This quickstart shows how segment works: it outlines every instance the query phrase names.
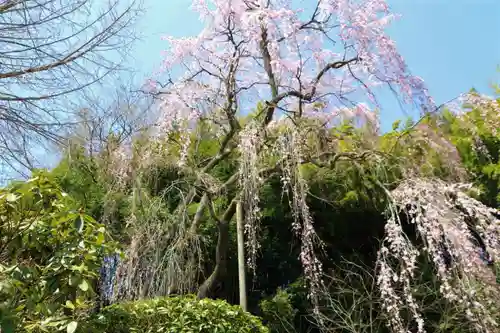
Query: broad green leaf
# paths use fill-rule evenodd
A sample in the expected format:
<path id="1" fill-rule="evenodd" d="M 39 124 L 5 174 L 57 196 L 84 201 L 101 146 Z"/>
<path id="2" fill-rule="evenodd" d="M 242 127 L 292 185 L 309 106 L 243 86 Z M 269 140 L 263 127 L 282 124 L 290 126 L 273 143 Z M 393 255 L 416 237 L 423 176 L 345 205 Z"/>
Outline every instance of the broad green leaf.
<path id="1" fill-rule="evenodd" d="M 79 324 L 75 321 L 70 322 L 67 326 L 67 333 L 71 333 L 75 332 L 78 325 Z"/>
<path id="2" fill-rule="evenodd" d="M 80 276 L 72 275 L 69 278 L 69 284 L 70 286 L 74 286 L 78 284 L 80 281 L 81 280 Z M 75 268 L 74 270 L 76 270 Z"/>
<path id="3" fill-rule="evenodd" d="M 78 287 L 83 291 L 85 292 L 88 291 L 89 287 L 89 286 L 86 280 L 82 280 L 82 281 L 79 285 Z"/>
<path id="4" fill-rule="evenodd" d="M 91 223 L 96 223 L 95 219 L 92 216 L 88 215 L 83 215 L 83 218 L 86 222 Z"/>

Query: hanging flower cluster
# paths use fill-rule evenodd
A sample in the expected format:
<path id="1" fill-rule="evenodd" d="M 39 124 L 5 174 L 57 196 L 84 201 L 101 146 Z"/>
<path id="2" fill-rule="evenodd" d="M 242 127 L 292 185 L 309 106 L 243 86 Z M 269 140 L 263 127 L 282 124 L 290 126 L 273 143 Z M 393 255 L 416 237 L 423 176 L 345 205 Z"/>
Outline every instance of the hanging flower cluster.
<path id="1" fill-rule="evenodd" d="M 304 154 L 303 149 L 305 147 L 304 136 L 294 127 L 290 127 L 278 140 L 277 151 L 282 159 L 281 165 L 282 175 L 281 179 L 284 193 L 289 198 L 292 211 L 293 219 L 292 229 L 301 240 L 300 260 L 304 270 L 304 275 L 309 285 L 310 291 L 309 296 L 315 306 L 315 311 L 317 309 L 320 293 L 323 288 L 322 273 L 322 265 L 320 261 L 317 257 L 315 248 L 320 242 L 318 237 L 314 229 L 314 222 L 307 203 L 308 189 L 308 185 L 302 174 L 301 166 L 303 161 Z"/>
<path id="2" fill-rule="evenodd" d="M 252 124 L 240 132 L 240 140 L 239 149 L 241 154 L 239 176 L 240 184 L 242 191 L 242 197 L 244 205 L 244 226 L 247 237 L 247 258 L 248 266 L 255 274 L 256 270 L 256 259 L 260 244 L 258 240 L 259 226 L 259 222 L 261 214 L 259 204 L 260 200 L 259 191 L 262 181 L 259 171 L 259 151 L 262 144 L 262 140 L 258 128 L 256 124 Z"/>
<path id="3" fill-rule="evenodd" d="M 389 208 L 389 218 L 386 225 L 386 235 L 378 259 L 378 282 L 385 310 L 389 316 L 389 326 L 395 332 L 407 332 L 401 314 L 403 308 L 409 309 L 417 325 L 418 332 L 424 332 L 424 321 L 420 313 L 417 302 L 413 295 L 412 284 L 417 267 L 417 260 L 420 255 L 427 256 L 434 266 L 441 285 L 440 291 L 444 298 L 462 307 L 467 317 L 478 332 L 493 332 L 496 325 L 488 305 L 492 303 L 488 298 L 494 291 L 498 296 L 498 288 L 495 284 L 495 274 L 490 267 L 486 266 L 478 253 L 488 253 L 493 260 L 498 257 L 500 246 L 500 212 L 486 206 L 464 194 L 462 185 L 450 185 L 443 182 L 418 179 L 411 179 L 403 183 L 390 194 L 393 201 Z M 404 232 L 400 213 L 405 213 L 409 223 L 415 226 L 418 236 L 422 239 L 424 247 L 420 249 L 412 243 Z M 489 295 L 478 291 L 477 286 L 480 282 L 489 291 Z M 480 237 L 474 236 L 473 229 Z"/>

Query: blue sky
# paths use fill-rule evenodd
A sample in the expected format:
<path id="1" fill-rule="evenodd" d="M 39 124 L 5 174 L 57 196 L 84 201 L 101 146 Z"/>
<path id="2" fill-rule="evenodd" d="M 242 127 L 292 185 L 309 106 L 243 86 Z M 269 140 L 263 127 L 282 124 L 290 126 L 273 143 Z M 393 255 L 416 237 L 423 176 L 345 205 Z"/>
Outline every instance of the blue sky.
<path id="1" fill-rule="evenodd" d="M 484 93 L 490 93 L 489 83 L 498 80 L 499 74 L 496 70 L 500 62 L 500 0 L 387 0 L 395 12 L 402 15 L 401 19 L 393 23 L 388 32 L 395 41 L 413 73 L 422 77 L 426 82 L 432 95 L 439 104 L 455 97 L 473 86 Z M 146 76 L 154 72 L 161 62 L 161 51 L 167 48 L 166 42 L 160 40 L 161 35 L 188 36 L 197 34 L 202 27 L 197 14 L 189 10 L 191 0 L 146 0 L 147 12 L 139 27 L 146 38 L 137 44 L 134 52 L 136 69 Z M 383 95 L 382 121 L 385 128 L 404 114 L 396 102 L 388 95 Z"/>

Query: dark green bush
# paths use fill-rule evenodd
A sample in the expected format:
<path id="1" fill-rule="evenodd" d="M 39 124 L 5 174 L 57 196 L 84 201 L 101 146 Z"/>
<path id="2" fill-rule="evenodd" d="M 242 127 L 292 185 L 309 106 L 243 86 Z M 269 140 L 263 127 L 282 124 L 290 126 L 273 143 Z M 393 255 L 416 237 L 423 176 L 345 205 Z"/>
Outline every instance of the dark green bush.
<path id="1" fill-rule="evenodd" d="M 115 304 L 105 308 L 88 322 L 81 330 L 87 333 L 126 333 L 130 332 L 151 333 L 156 332 L 173 333 L 192 332 L 223 333 L 247 333 L 269 333 L 268 329 L 264 326 L 259 318 L 243 311 L 240 307 L 231 305 L 222 300 L 200 299 L 190 296 L 170 297 Z"/>

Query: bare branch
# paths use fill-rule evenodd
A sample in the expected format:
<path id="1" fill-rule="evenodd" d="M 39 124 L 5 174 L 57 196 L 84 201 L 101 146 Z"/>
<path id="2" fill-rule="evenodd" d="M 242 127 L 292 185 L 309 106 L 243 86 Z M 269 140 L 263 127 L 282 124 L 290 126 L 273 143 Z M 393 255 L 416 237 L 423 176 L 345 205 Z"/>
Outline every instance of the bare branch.
<path id="1" fill-rule="evenodd" d="M 11 165 L 14 171 L 37 162 L 31 152 L 34 148 L 41 149 L 40 144 L 45 145 L 52 143 L 63 144 L 64 130 L 74 125 L 76 112 L 87 99 L 94 86 L 104 82 L 111 74 L 124 69 L 121 64 L 137 34 L 130 30 L 140 12 L 140 0 L 119 1 L 115 0 L 98 1 L 90 0 L 6 0 L 0 6 L 0 130 L 4 135 L 5 140 L 0 150 L 3 162 Z M 25 146 L 21 150 L 13 148 L 21 141 Z"/>

